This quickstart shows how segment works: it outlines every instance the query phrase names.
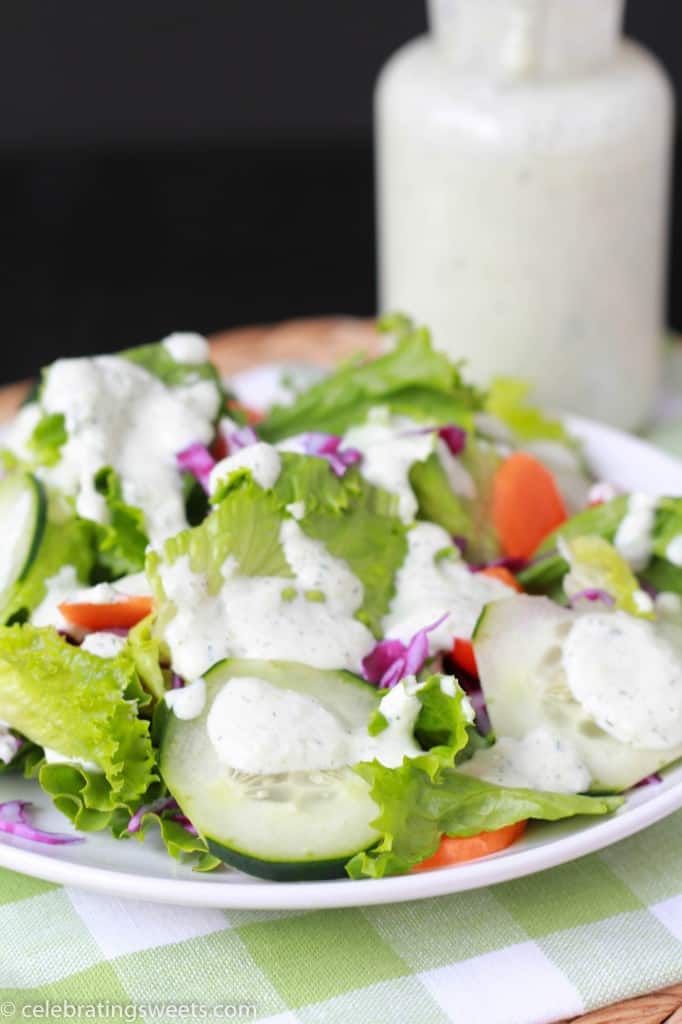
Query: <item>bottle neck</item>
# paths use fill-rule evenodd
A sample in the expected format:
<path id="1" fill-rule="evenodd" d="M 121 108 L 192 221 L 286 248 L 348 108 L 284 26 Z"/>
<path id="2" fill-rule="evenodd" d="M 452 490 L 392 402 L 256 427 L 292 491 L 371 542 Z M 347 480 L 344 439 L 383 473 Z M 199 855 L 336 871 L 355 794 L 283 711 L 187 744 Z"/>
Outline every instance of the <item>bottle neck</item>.
<path id="1" fill-rule="evenodd" d="M 607 62 L 613 54 L 621 34 L 625 0 L 428 0 L 430 26 L 438 46 L 450 64 L 467 74 L 506 79 L 571 75 L 591 70 Z"/>

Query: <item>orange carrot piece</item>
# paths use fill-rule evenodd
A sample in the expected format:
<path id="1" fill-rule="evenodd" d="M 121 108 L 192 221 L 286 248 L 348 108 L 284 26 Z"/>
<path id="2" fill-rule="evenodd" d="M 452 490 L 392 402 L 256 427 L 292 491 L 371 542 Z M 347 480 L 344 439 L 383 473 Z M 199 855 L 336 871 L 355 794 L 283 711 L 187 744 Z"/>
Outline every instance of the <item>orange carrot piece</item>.
<path id="1" fill-rule="evenodd" d="M 118 628 L 132 628 L 153 611 L 153 599 L 148 596 L 129 596 L 119 601 L 103 604 L 80 602 L 72 603 L 64 602 L 59 605 L 59 610 L 66 619 L 73 624 L 87 630 L 94 631 Z"/>
<path id="2" fill-rule="evenodd" d="M 489 832 L 485 832 L 469 837 L 443 837 L 437 851 L 430 857 L 413 867 L 411 871 L 424 871 L 469 861 L 498 852 L 510 846 L 523 834 L 527 824 L 526 820 Z"/>
<path id="3" fill-rule="evenodd" d="M 503 566 L 493 566 L 480 570 L 481 574 L 496 579 L 518 592 L 523 592 L 522 587 L 509 569 Z"/>
<path id="4" fill-rule="evenodd" d="M 478 678 L 478 672 L 473 645 L 470 640 L 461 638 L 455 639 L 451 653 L 451 657 L 455 665 L 474 678 Z"/>
<path id="5" fill-rule="evenodd" d="M 566 508 L 553 476 L 537 459 L 525 452 L 516 452 L 504 461 L 498 471 L 494 482 L 493 503 L 493 520 L 505 555 L 517 558 L 529 558 L 548 534 L 567 520 Z"/>

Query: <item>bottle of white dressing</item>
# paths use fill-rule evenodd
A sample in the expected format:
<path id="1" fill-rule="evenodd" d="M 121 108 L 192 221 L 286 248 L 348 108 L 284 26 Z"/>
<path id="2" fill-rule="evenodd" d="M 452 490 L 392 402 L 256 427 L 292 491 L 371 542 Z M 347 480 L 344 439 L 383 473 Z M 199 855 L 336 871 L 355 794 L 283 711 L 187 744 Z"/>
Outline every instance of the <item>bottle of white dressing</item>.
<path id="1" fill-rule="evenodd" d="M 466 357 L 475 378 L 483 384 L 494 374 L 522 375 L 534 381 L 540 401 L 633 428 L 652 412 L 661 358 L 673 101 L 668 81 L 656 60 L 635 43 L 621 39 L 624 0 L 430 0 L 431 35 L 412 41 L 392 57 L 379 78 L 376 100 L 380 304 L 384 311 L 398 309 L 433 327 L 435 345 L 455 357 Z"/>

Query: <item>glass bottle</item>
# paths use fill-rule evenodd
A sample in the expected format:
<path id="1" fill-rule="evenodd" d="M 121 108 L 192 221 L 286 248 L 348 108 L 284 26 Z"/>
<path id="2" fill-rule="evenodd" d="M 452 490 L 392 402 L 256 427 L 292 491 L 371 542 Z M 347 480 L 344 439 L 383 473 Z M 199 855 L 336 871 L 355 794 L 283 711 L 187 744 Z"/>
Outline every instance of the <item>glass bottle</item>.
<path id="1" fill-rule="evenodd" d="M 430 0 L 430 35 L 411 41 L 391 58 L 380 75 L 376 93 L 376 124 L 380 308 L 408 313 L 433 329 L 435 345 L 457 358 L 467 358 L 473 378 L 483 383 L 493 375 L 519 375 L 532 379 L 541 402 L 631 428 L 642 425 L 651 413 L 658 388 L 663 332 L 673 100 L 666 75 L 651 54 L 621 36 L 624 0 Z"/>

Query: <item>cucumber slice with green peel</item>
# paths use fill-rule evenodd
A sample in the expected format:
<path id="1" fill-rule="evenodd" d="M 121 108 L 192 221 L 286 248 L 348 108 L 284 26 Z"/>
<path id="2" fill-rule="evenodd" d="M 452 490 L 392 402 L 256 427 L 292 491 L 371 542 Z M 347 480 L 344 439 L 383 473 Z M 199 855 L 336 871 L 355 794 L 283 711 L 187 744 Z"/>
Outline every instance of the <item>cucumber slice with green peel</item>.
<path id="1" fill-rule="evenodd" d="M 505 736 L 520 740 L 536 727 L 546 726 L 571 743 L 593 777 L 590 792 L 618 792 L 629 788 L 642 779 L 682 757 L 682 747 L 652 750 L 638 749 L 616 739 L 601 729 L 574 698 L 567 685 L 562 663 L 562 645 L 576 617 L 576 613 L 561 607 L 546 598 L 521 595 L 486 606 L 479 620 L 473 640 L 480 680 L 493 729 L 498 737 Z"/>
<path id="2" fill-rule="evenodd" d="M 256 678 L 278 689 L 313 698 L 348 730 L 365 727 L 383 694 L 348 672 L 324 671 L 295 663 L 229 659 L 216 665 L 205 675 L 206 699 L 201 715 L 184 721 L 169 710 L 161 727 L 160 769 L 166 784 L 182 810 L 206 840 L 212 853 L 226 862 L 253 875 L 274 880 L 298 880 L 342 877 L 347 860 L 376 842 L 380 835 L 369 824 L 379 814 L 366 782 L 350 767 L 344 766 L 328 770 L 278 772 L 274 774 L 253 774 L 233 769 L 218 758 L 207 732 L 207 718 L 217 695 L 236 678 Z"/>
<path id="3" fill-rule="evenodd" d="M 25 577 L 38 552 L 45 528 L 47 500 L 43 486 L 33 475 L 24 473 L 12 473 L 0 481 L 0 536 L 2 540 L 0 546 L 0 608 L 4 605 L 13 586 Z"/>

